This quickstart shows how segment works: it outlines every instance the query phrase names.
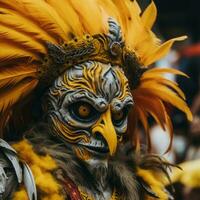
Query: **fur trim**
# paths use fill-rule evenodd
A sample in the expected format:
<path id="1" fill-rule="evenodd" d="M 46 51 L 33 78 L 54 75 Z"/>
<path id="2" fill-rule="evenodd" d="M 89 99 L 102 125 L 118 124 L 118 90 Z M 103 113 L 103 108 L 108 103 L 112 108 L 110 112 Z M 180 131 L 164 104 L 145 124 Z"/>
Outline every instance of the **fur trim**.
<path id="1" fill-rule="evenodd" d="M 15 192 L 13 198 L 13 200 L 20 200 L 18 199 L 23 200 L 28 200 L 28 196 L 24 187 L 22 187 L 18 190 L 20 191 Z"/>
<path id="2" fill-rule="evenodd" d="M 57 168 L 57 166 L 54 160 L 48 155 L 42 156 L 44 155 L 39 155 L 34 151 L 32 145 L 26 140 L 24 140 L 20 142 L 14 145 L 13 144 L 14 149 L 18 152 L 19 155 L 21 160 L 27 162 L 32 171 L 35 178 L 36 185 L 39 190 L 39 199 L 46 200 L 44 199 L 53 200 L 64 200 L 64 196 L 63 198 L 62 195 L 58 195 L 60 194 L 60 186 L 54 178 L 54 176 L 50 173 Z M 16 198 L 21 199 L 26 199 L 25 196 L 24 190 L 20 190 L 19 192 L 15 194 Z M 56 197 L 57 198 L 52 198 L 52 197 Z"/>
<path id="3" fill-rule="evenodd" d="M 164 171 L 166 174 L 165 168 L 169 165 L 153 154 L 152 156 L 148 155 L 145 156 L 136 154 L 130 145 L 119 146 L 118 150 L 115 156 L 109 158 L 107 165 L 101 164 L 94 165 L 92 168 L 85 162 L 79 159 L 74 153 L 70 146 L 59 140 L 50 134 L 50 130 L 46 124 L 40 124 L 26 134 L 26 138 L 32 145 L 39 158 L 43 158 L 49 157 L 56 162 L 55 168 L 46 169 L 50 175 L 58 180 L 65 179 L 66 175 L 68 177 L 78 186 L 86 188 L 91 196 L 96 193 L 99 195 L 103 195 L 103 191 L 109 186 L 112 190 L 116 190 L 119 196 L 123 197 L 123 200 L 140 200 L 149 198 L 154 199 L 159 199 L 165 200 L 166 198 L 165 192 L 163 191 L 164 187 L 161 181 L 156 178 L 155 173 Z M 49 182 L 44 176 L 44 182 L 48 182 L 48 186 Z M 34 164 L 41 166 L 40 162 Z M 45 187 L 40 185 L 41 188 Z"/>

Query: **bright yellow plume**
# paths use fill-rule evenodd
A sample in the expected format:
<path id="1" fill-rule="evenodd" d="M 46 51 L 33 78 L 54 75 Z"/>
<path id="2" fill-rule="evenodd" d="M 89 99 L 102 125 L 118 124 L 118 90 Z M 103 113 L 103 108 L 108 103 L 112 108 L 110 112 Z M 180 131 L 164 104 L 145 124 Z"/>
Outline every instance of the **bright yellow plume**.
<path id="1" fill-rule="evenodd" d="M 199 173 L 200 160 L 198 159 L 196 160 L 187 161 L 185 162 L 180 164 L 179 167 L 182 169 L 176 168 L 174 168 L 172 172 L 171 179 L 172 183 L 181 183 L 185 186 L 191 188 L 199 188 L 200 186 L 200 171 Z"/>
<path id="2" fill-rule="evenodd" d="M 17 118 L 18 114 L 15 106 L 31 100 L 33 91 L 39 83 L 38 78 L 37 70 L 42 60 L 47 53 L 46 45 L 46 41 L 60 45 L 70 40 L 74 37 L 81 36 L 88 34 L 92 35 L 102 33 L 108 33 L 108 25 L 107 21 L 109 17 L 113 17 L 120 24 L 124 40 L 127 47 L 136 54 L 141 65 L 148 66 L 166 55 L 174 42 L 184 39 L 186 37 L 180 37 L 167 41 L 163 45 L 151 30 L 157 15 L 156 7 L 153 1 L 149 5 L 146 10 L 142 12 L 136 0 L 125 0 L 121 1 L 117 0 L 52 0 L 0 0 L 0 130 L 2 131 L 11 118 Z M 187 114 L 189 120 L 192 118 L 191 114 L 187 106 L 184 102 L 184 95 L 176 85 L 164 79 L 161 75 L 164 72 L 157 70 L 149 70 L 143 74 L 140 86 L 132 93 L 136 103 L 135 112 L 145 126 L 146 131 L 148 131 L 147 117 L 148 113 L 153 116 L 158 123 L 164 128 L 166 124 L 169 129 L 171 129 L 171 123 L 163 102 L 169 103 L 175 106 Z M 25 121 L 25 118 L 21 108 L 20 115 Z M 178 74 L 179 73 L 170 70 L 166 72 Z M 0 131 L 0 136 L 4 133 Z"/>

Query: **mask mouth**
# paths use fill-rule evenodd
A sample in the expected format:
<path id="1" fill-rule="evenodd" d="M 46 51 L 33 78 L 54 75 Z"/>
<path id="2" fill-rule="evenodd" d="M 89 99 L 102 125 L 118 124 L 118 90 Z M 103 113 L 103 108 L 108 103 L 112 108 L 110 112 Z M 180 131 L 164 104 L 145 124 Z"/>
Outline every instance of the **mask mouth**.
<path id="1" fill-rule="evenodd" d="M 79 142 L 79 145 L 83 147 L 93 154 L 97 155 L 108 154 L 109 154 L 109 149 L 107 144 L 105 140 L 99 140 L 94 138 L 93 137 L 89 143 Z"/>
<path id="2" fill-rule="evenodd" d="M 107 147 L 100 147 L 90 146 L 84 145 L 85 148 L 89 151 L 95 154 L 108 154 L 109 152 L 109 148 Z"/>

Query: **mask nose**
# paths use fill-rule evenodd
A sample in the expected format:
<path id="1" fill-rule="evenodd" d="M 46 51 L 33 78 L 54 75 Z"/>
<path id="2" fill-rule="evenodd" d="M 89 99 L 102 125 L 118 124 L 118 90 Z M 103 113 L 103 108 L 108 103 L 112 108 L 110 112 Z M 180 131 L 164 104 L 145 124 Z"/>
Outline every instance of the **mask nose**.
<path id="1" fill-rule="evenodd" d="M 116 152 L 117 144 L 117 135 L 114 127 L 112 122 L 111 111 L 109 107 L 101 116 L 99 120 L 97 122 L 92 128 L 92 132 L 93 134 L 97 134 L 97 133 L 102 135 L 106 142 L 107 142 L 110 153 L 110 155 L 112 155 Z"/>

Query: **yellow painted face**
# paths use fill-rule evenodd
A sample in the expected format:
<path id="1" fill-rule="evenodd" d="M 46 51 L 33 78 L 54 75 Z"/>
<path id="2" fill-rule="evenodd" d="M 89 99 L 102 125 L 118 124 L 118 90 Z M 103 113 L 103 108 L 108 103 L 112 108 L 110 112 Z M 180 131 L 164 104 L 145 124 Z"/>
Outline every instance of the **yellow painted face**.
<path id="1" fill-rule="evenodd" d="M 128 112 L 133 103 L 132 97 L 129 89 L 128 82 L 122 70 L 117 66 L 112 66 L 109 64 L 104 64 L 90 61 L 80 65 L 75 66 L 67 71 L 55 81 L 53 86 L 49 89 L 46 102 L 48 109 L 49 122 L 52 124 L 53 131 L 54 133 L 72 146 L 78 156 L 85 160 L 95 156 L 106 156 L 114 154 L 117 148 L 118 143 L 122 140 L 124 134 L 127 128 L 127 118 Z"/>

